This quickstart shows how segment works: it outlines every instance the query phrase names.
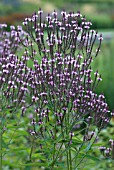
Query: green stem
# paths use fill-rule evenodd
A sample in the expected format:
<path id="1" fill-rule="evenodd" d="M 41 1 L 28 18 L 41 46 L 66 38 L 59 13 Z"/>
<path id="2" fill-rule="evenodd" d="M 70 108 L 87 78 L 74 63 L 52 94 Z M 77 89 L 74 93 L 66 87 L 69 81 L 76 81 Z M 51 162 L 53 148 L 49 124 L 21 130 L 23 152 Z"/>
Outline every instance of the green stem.
<path id="1" fill-rule="evenodd" d="M 72 170 L 72 162 L 71 153 L 71 149 L 69 149 L 69 162 L 70 170 Z"/>
<path id="2" fill-rule="evenodd" d="M 0 170 L 2 170 L 2 125 L 0 128 Z"/>
<path id="3" fill-rule="evenodd" d="M 60 153 L 60 151 L 63 145 L 63 142 L 60 146 L 55 158 L 52 163 L 52 168 L 51 166 L 52 170 L 53 170 L 53 168 L 57 160 Z"/>
<path id="4" fill-rule="evenodd" d="M 55 158 L 55 154 L 56 144 L 54 144 L 54 148 L 53 157 L 53 162 Z"/>
<path id="5" fill-rule="evenodd" d="M 56 143 L 54 143 L 54 147 L 53 156 L 53 162 L 55 158 L 56 148 Z M 54 131 L 54 141 L 56 141 L 56 124 L 55 122 Z"/>
<path id="6" fill-rule="evenodd" d="M 89 150 L 85 152 L 85 154 L 79 162 L 75 167 L 74 169 L 78 168 L 78 167 L 86 156 L 90 149 L 91 149 L 97 138 L 99 133 L 100 133 L 100 130 L 99 130 L 93 142 L 92 142 Z"/>
<path id="7" fill-rule="evenodd" d="M 32 157 L 33 149 L 34 145 L 34 137 L 31 143 L 31 148 L 29 158 L 30 163 L 32 159 Z"/>
<path id="8" fill-rule="evenodd" d="M 69 160 L 68 151 L 67 153 L 67 170 L 71 170 L 69 168 Z"/>

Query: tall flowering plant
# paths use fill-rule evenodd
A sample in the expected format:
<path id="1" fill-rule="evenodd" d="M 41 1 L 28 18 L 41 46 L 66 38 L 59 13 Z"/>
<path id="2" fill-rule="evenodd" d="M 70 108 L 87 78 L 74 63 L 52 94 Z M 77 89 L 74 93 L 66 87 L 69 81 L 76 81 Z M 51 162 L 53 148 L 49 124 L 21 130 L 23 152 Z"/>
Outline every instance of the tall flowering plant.
<path id="1" fill-rule="evenodd" d="M 12 51 L 6 45 L 5 50 L 2 46 L 1 50 L 4 51 L 7 49 L 8 53 L 4 52 L 1 53 L 0 64 L 0 77 L 1 95 L 5 102 L 5 108 L 9 108 L 12 107 L 14 111 L 20 109 L 22 110 L 23 119 L 25 118 L 31 108 L 32 113 L 29 117 L 30 121 L 25 125 L 28 127 L 28 131 L 30 135 L 31 147 L 28 159 L 28 166 L 32 166 L 36 165 L 41 168 L 54 169 L 58 168 L 72 170 L 78 168 L 96 141 L 98 135 L 103 128 L 106 127 L 110 120 L 111 114 L 109 110 L 103 94 L 99 95 L 95 94 L 95 90 L 101 80 L 102 80 L 97 70 L 92 76 L 92 71 L 91 64 L 100 51 L 101 43 L 103 39 L 101 34 L 99 35 L 95 30 L 90 30 L 91 22 L 86 21 L 86 18 L 78 12 L 77 13 L 71 12 L 67 13 L 64 11 L 61 12 L 61 17 L 58 18 L 57 12 L 55 11 L 47 16 L 43 21 L 42 17 L 44 12 L 40 9 L 37 14 L 33 14 L 31 18 L 25 18 L 23 23 L 25 32 L 20 26 L 14 30 L 14 26 L 10 28 L 15 32 L 12 45 L 16 45 L 17 51 L 19 47 L 23 46 L 24 52 L 22 56 L 17 56 L 18 52 Z M 38 152 L 41 156 L 35 156 Z M 95 42 L 97 41 L 98 46 L 96 47 Z M 17 45 L 15 42 L 16 39 Z"/>

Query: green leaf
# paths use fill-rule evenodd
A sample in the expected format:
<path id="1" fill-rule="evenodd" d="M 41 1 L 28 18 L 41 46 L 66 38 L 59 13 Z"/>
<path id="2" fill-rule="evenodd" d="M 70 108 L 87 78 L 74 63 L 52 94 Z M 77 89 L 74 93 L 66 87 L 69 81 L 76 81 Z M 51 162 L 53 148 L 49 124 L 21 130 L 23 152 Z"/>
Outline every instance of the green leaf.
<path id="1" fill-rule="evenodd" d="M 87 154 L 86 157 L 94 161 L 100 161 L 100 159 L 94 156 L 90 155 Z"/>
<path id="2" fill-rule="evenodd" d="M 10 151 L 17 152 L 25 151 L 26 150 L 27 152 L 28 148 L 26 147 L 20 147 L 18 148 L 10 148 Z"/>
<path id="3" fill-rule="evenodd" d="M 89 142 L 86 148 L 86 152 L 88 152 L 91 148 L 91 143 Z"/>
<path id="4" fill-rule="evenodd" d="M 59 162 L 55 163 L 60 167 L 58 168 L 62 167 L 60 168 L 65 168 L 65 166 L 64 162 Z"/>
<path id="5" fill-rule="evenodd" d="M 4 140 L 2 140 L 2 148 L 4 148 L 8 149 L 8 146 Z"/>
<path id="6" fill-rule="evenodd" d="M 42 166 L 47 167 L 48 166 L 47 163 L 36 162 L 34 163 L 23 164 L 19 164 L 19 165 L 24 166 L 33 166 L 31 167 L 36 166 Z"/>

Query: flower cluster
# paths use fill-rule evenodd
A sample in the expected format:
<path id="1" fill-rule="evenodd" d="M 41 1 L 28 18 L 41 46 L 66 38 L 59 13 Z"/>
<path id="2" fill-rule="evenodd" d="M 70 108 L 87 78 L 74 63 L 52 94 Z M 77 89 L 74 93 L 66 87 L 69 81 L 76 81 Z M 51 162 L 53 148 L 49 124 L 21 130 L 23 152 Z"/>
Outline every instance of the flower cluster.
<path id="1" fill-rule="evenodd" d="M 71 55 L 67 55 L 63 57 L 61 53 L 55 53 L 54 57 L 53 55 L 53 60 L 49 59 L 45 56 L 42 59 L 42 61 L 40 65 L 35 59 L 34 62 L 35 73 L 36 77 L 32 81 L 34 85 L 34 93 L 33 91 L 34 96 L 32 97 L 33 101 L 37 103 L 38 107 L 41 105 L 43 109 L 47 108 L 53 111 L 57 119 L 56 123 L 64 126 L 64 123 L 65 115 L 68 114 L 70 115 L 70 122 L 68 123 L 72 124 L 84 118 L 88 121 L 94 120 L 92 124 L 102 127 L 108 123 L 109 121 L 108 113 L 109 113 L 106 102 L 105 101 L 104 95 L 99 95 L 99 96 L 92 91 L 92 89 L 94 89 L 100 78 L 97 72 L 95 75 L 94 81 L 91 80 L 91 68 L 85 69 L 84 68 L 84 63 L 87 67 L 88 64 L 86 60 L 83 62 L 83 58 L 81 55 L 77 55 L 75 59 Z M 39 120 L 40 122 L 41 116 L 43 120 L 43 118 L 45 114 L 38 115 L 40 116 Z"/>
<path id="2" fill-rule="evenodd" d="M 59 125 L 63 127 L 67 125 L 66 124 L 65 120 L 69 118 L 67 123 L 71 125 L 71 131 L 72 131 L 76 123 L 80 120 L 84 119 L 89 125 L 91 121 L 94 126 L 95 125 L 100 129 L 104 127 L 108 123 L 110 119 L 110 115 L 104 95 L 99 95 L 95 94 L 95 90 L 99 82 L 102 80 L 97 70 L 94 74 L 94 80 L 91 75 L 92 73 L 91 63 L 98 54 L 100 50 L 101 43 L 103 39 L 101 34 L 99 35 L 94 30 L 90 30 L 91 22 L 86 21 L 86 18 L 81 15 L 80 12 L 75 13 L 71 12 L 67 14 L 64 10 L 63 12 L 62 10 L 60 19 L 58 19 L 57 12 L 55 11 L 51 14 L 49 14 L 43 22 L 42 19 L 43 11 L 40 9 L 37 14 L 33 14 L 31 18 L 26 18 L 23 24 L 28 35 L 25 44 L 28 49 L 29 47 L 28 53 L 32 52 L 30 56 L 34 63 L 34 70 L 35 76 L 32 77 L 33 88 L 33 92 L 32 101 L 35 102 L 35 111 L 37 115 L 36 124 L 45 126 L 45 122 L 50 119 L 49 113 L 53 112 L 53 116 L 52 116 L 54 120 L 53 124 Z M 38 53 L 42 58 L 40 65 L 38 59 L 37 59 Z M 98 45 L 97 49 L 93 48 L 96 41 Z M 38 51 L 37 55 L 34 47 L 36 44 Z"/>
<path id="3" fill-rule="evenodd" d="M 9 55 L 11 53 L 15 54 L 17 50 L 17 49 L 21 48 L 21 45 L 24 40 L 24 36 L 27 34 L 23 31 L 21 26 L 18 26 L 16 29 L 15 26 L 11 25 L 13 26 L 10 26 L 10 31 L 8 32 L 7 30 L 8 28 L 6 24 L 0 24 L 0 56 L 3 55 Z"/>
<path id="4" fill-rule="evenodd" d="M 43 129 L 46 129 L 47 124 L 45 123 L 49 122 L 53 125 L 60 126 L 66 128 L 67 125 L 71 127 L 69 133 L 72 133 L 75 126 L 82 119 L 87 125 L 91 124 L 97 126 L 99 130 L 106 126 L 110 119 L 110 111 L 109 111 L 103 94 L 98 95 L 94 92 L 99 82 L 102 80 L 97 70 L 94 74 L 94 78 L 92 80 L 92 72 L 91 63 L 98 54 L 99 53 L 102 39 L 102 35 L 99 36 L 94 30 L 90 30 L 91 22 L 86 21 L 86 18 L 81 15 L 80 12 L 75 13 L 71 12 L 67 14 L 64 10 L 61 13 L 61 17 L 59 20 L 55 10 L 52 15 L 48 14 L 45 21 L 42 22 L 42 15 L 43 11 L 39 10 L 37 16 L 36 12 L 31 18 L 25 18 L 24 24 L 26 33 L 22 30 L 22 27 L 18 26 L 16 30 L 14 26 L 11 26 L 11 30 L 8 34 L 3 30 L 4 24 L 0 26 L 1 30 L 0 35 L 4 45 L 0 47 L 0 88 L 5 98 L 10 101 L 10 105 L 21 107 L 23 112 L 28 106 L 32 106 L 35 111 L 31 124 L 34 130 L 31 134 L 37 134 L 36 125 L 41 127 L 40 131 L 43 137 Z M 24 44 L 25 51 L 23 56 L 17 56 L 15 50 Z M 99 42 L 97 49 L 93 48 L 96 40 Z M 53 132 L 53 127 L 50 132 L 54 139 Z M 30 66 L 30 62 L 34 64 Z"/>
<path id="5" fill-rule="evenodd" d="M 107 148 L 103 146 L 99 147 L 99 149 L 103 155 L 104 156 L 107 158 L 108 157 L 109 159 L 109 157 L 113 159 L 114 159 L 114 140 L 110 139 L 109 142 L 110 142 L 110 146 L 111 147 Z"/>
<path id="6" fill-rule="evenodd" d="M 55 11 L 50 15 L 49 13 L 47 17 L 46 18 L 42 23 L 42 19 L 43 11 L 40 9 L 37 16 L 36 12 L 31 18 L 25 18 L 25 22 L 24 20 L 23 24 L 25 27 L 25 29 L 29 36 L 30 37 L 26 39 L 26 47 L 31 46 L 32 43 L 31 40 L 37 45 L 39 52 L 40 56 L 42 54 L 47 54 L 47 57 L 49 57 L 53 58 L 54 52 L 58 52 L 64 54 L 64 56 L 70 54 L 74 57 L 76 52 L 78 55 L 78 53 L 85 52 L 85 57 L 87 58 L 91 58 L 90 56 L 92 55 L 97 56 L 99 51 L 100 51 L 101 42 L 103 39 L 101 34 L 99 37 L 97 32 L 93 30 L 90 30 L 90 25 L 91 27 L 92 23 L 85 20 L 87 19 L 81 15 L 80 12 L 75 13 L 73 12 L 68 13 L 68 14 L 64 11 L 61 12 L 61 16 L 60 20 L 58 19 L 57 12 Z M 96 40 L 98 40 L 99 44 L 98 48 L 94 51 L 93 52 L 93 47 Z M 30 50 L 33 50 L 32 46 Z"/>

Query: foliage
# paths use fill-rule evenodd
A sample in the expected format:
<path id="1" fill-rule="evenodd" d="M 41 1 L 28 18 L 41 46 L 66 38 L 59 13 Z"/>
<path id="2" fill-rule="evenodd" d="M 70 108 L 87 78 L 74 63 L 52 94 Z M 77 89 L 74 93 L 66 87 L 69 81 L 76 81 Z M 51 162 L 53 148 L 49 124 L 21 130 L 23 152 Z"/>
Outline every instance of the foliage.
<path id="1" fill-rule="evenodd" d="M 107 15 L 104 14 L 100 15 L 99 13 L 99 16 L 95 15 L 97 16 L 93 16 L 90 18 L 88 14 L 88 18 L 92 20 L 93 22 L 93 28 L 96 29 L 100 28 L 103 29 L 103 28 L 106 29 L 113 28 L 114 27 L 114 23 L 111 17 Z"/>
<path id="2" fill-rule="evenodd" d="M 113 113 L 110 113 L 103 94 L 97 95 L 95 91 L 99 83 L 102 79 L 97 70 L 92 78 L 92 73 L 91 62 L 97 57 L 100 50 L 102 39 L 103 41 L 102 34 L 98 35 L 98 33 L 90 29 L 92 23 L 87 21 L 78 11 L 77 13 L 69 12 L 68 14 L 64 11 L 61 12 L 61 19 L 58 19 L 57 12 L 55 11 L 50 15 L 46 16 L 45 22 L 42 22 L 43 11 L 40 9 L 37 14 L 33 14 L 31 18 L 25 18 L 23 23 L 25 32 L 21 26 L 16 27 L 12 26 L 9 34 L 5 30 L 7 26 L 4 24 L 0 24 L 0 36 L 1 40 L 0 57 L 0 116 L 0 168 L 8 168 L 12 169 L 16 168 L 29 169 L 35 168 L 44 169 L 63 169 L 74 170 L 82 167 L 83 165 L 84 158 L 99 161 L 91 154 L 96 144 L 97 138 L 102 129 L 107 126 Z M 23 48 L 24 53 L 20 56 L 17 56 L 19 49 Z M 93 46 L 97 40 L 97 48 Z"/>
<path id="3" fill-rule="evenodd" d="M 100 53 L 99 52 L 99 57 L 95 60 L 92 66 L 93 66 L 93 70 L 94 70 L 98 69 L 100 73 L 101 74 L 102 74 L 103 81 L 99 84 L 99 86 L 96 90 L 96 91 L 98 94 L 102 92 L 103 92 L 107 99 L 107 101 L 111 110 L 113 110 L 114 108 L 114 96 L 113 98 L 114 94 L 113 86 L 114 82 L 114 79 L 112 75 L 113 71 L 114 73 L 114 66 L 113 68 L 114 60 L 114 56 L 113 58 L 114 51 L 114 47 L 113 49 L 114 43 L 113 39 L 111 40 L 108 39 L 109 36 L 109 38 L 114 36 L 113 33 L 111 33 L 108 35 L 107 36 L 106 40 L 103 41 Z"/>

